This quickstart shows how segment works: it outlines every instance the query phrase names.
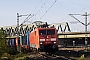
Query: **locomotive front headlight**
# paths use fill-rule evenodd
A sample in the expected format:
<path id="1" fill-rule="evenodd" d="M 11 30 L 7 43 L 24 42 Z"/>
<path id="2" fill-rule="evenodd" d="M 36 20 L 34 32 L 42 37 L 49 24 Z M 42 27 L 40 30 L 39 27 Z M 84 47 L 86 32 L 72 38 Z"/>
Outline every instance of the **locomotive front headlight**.
<path id="1" fill-rule="evenodd" d="M 43 44 L 41 41 L 40 44 Z"/>
<path id="2" fill-rule="evenodd" d="M 56 42 L 53 43 L 56 44 Z"/>
<path id="3" fill-rule="evenodd" d="M 51 41 L 56 41 L 56 38 L 51 38 Z"/>
<path id="4" fill-rule="evenodd" d="M 40 41 L 45 41 L 45 39 L 40 39 Z"/>

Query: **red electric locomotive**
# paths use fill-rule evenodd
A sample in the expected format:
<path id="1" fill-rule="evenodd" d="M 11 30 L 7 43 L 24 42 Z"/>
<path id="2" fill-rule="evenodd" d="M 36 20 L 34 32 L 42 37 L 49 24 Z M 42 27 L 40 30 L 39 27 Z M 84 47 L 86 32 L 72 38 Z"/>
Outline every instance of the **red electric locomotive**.
<path id="1" fill-rule="evenodd" d="M 52 53 L 56 52 L 58 49 L 58 41 L 56 28 L 36 28 L 35 31 L 31 32 L 30 35 L 30 48 L 33 48 L 39 50 L 37 51 L 42 51 Z"/>

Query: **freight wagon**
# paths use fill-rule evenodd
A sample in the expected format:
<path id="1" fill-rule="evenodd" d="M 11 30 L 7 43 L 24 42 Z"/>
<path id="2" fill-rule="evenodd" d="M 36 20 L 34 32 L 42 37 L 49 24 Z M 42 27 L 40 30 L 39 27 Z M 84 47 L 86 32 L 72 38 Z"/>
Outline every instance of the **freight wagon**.
<path id="1" fill-rule="evenodd" d="M 8 40 L 8 44 L 11 48 L 12 47 L 16 49 L 16 51 L 21 52 L 29 52 L 30 50 L 30 32 L 28 32 L 24 35 L 26 36 L 21 36 L 14 38 Z"/>

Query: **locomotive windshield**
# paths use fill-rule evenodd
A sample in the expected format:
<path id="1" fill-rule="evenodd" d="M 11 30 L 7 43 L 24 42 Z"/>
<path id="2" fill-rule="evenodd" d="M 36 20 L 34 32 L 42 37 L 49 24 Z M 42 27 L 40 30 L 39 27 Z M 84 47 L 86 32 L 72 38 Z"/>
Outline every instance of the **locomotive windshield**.
<path id="1" fill-rule="evenodd" d="M 40 30 L 39 33 L 41 35 L 54 35 L 55 34 L 55 30 L 53 29 L 51 30 Z"/>

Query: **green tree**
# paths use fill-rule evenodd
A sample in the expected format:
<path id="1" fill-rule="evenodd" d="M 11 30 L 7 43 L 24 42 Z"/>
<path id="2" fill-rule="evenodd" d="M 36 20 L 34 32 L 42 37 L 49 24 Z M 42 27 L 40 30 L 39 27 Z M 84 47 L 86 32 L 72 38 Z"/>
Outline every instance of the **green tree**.
<path id="1" fill-rule="evenodd" d="M 7 53 L 9 52 L 9 48 L 7 44 L 6 43 L 6 38 L 5 40 L 6 35 L 7 34 L 5 34 L 3 29 L 0 29 L 0 56 L 1 58 L 2 54 Z"/>

